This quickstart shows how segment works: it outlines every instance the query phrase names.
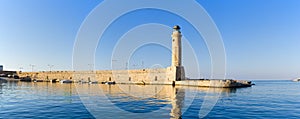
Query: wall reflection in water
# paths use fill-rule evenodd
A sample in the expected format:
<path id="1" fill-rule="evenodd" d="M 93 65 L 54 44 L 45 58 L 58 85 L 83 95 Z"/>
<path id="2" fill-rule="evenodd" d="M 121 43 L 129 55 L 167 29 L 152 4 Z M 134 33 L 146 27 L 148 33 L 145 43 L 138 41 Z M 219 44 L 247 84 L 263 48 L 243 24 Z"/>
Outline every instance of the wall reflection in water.
<path id="1" fill-rule="evenodd" d="M 24 106 L 33 104 L 38 105 L 49 106 L 57 104 L 81 105 L 82 102 L 87 110 L 96 118 L 104 118 L 108 117 L 113 118 L 127 117 L 134 118 L 179 118 L 183 117 L 192 118 L 198 118 L 201 112 L 204 100 L 205 97 L 212 98 L 212 97 L 219 98 L 218 96 L 225 97 L 229 96 L 236 91 L 235 89 L 225 88 L 206 88 L 196 87 L 178 86 L 174 87 L 167 85 L 115 85 L 93 84 L 92 85 L 86 84 L 65 84 L 41 82 L 36 83 L 30 82 L 17 82 L 9 81 L 4 83 L 2 82 L 0 86 L 0 97 L 2 100 L 0 103 L 0 107 L 12 104 L 19 104 Z M 61 108 L 57 108 L 62 112 L 66 109 Z"/>
<path id="2" fill-rule="evenodd" d="M 80 96 L 82 101 L 86 107 L 96 118 L 111 117 L 129 117 L 150 118 L 148 117 L 157 118 L 181 118 L 182 116 L 191 117 L 198 117 L 203 100 L 204 97 L 221 96 L 230 96 L 230 93 L 235 93 L 236 89 L 226 88 L 210 88 L 196 87 L 178 86 L 174 87 L 167 85 L 106 85 L 100 84 L 94 85 L 76 84 L 77 90 Z"/>
<path id="3" fill-rule="evenodd" d="M 72 97 L 77 95 L 77 94 L 75 86 L 72 84 L 49 83 L 47 82 L 36 82 L 38 83 L 32 82 L 23 82 L 11 80 L 8 80 L 8 81 L 4 83 L 0 83 L 0 94 L 4 94 L 8 96 L 4 99 L 6 99 L 10 101 L 15 100 L 18 102 L 22 101 L 31 100 L 35 100 L 39 101 L 44 99 L 47 100 L 48 98 L 49 102 L 52 102 L 59 101 L 63 101 L 70 104 L 73 103 L 74 97 Z"/>

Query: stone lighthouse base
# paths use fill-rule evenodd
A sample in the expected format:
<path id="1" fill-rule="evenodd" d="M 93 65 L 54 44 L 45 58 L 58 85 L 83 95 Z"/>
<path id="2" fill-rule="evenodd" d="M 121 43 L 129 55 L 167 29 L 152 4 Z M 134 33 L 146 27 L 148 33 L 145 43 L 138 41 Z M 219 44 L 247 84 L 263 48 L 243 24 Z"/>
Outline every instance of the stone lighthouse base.
<path id="1" fill-rule="evenodd" d="M 179 81 L 184 80 L 186 79 L 185 74 L 184 67 L 182 66 L 177 66 L 175 67 L 174 65 L 174 67 L 176 70 L 176 74 L 175 81 Z"/>

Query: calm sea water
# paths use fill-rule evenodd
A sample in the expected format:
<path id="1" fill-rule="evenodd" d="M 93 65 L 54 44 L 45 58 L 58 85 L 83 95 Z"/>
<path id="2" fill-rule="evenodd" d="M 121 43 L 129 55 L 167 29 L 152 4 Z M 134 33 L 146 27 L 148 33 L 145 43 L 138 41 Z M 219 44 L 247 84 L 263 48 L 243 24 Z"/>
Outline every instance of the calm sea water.
<path id="1" fill-rule="evenodd" d="M 247 118 L 251 119 L 256 118 L 300 118 L 300 83 L 283 80 L 272 81 L 254 81 L 255 85 L 253 87 L 234 89 L 187 87 L 177 87 L 157 85 L 157 86 L 126 85 L 82 84 L 66 84 L 52 83 L 14 82 L 0 83 L 0 118 L 60 118 L 181 118 L 199 118 L 199 114 L 204 110 L 208 110 L 208 114 L 203 118 Z M 201 108 L 205 99 L 209 100 L 208 107 Z M 218 98 L 215 103 L 216 96 Z"/>

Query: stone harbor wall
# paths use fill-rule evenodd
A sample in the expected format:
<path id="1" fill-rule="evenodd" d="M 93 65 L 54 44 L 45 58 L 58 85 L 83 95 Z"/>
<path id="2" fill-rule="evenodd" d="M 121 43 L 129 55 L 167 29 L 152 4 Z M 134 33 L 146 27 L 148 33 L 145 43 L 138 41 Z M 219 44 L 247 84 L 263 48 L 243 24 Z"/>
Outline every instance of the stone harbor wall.
<path id="1" fill-rule="evenodd" d="M 54 79 L 63 80 L 63 79 L 67 79 L 75 81 L 75 82 L 80 81 L 87 81 L 85 82 L 92 81 L 104 82 L 107 81 L 114 81 L 117 83 L 130 84 L 134 83 L 143 84 L 172 84 L 176 79 L 176 67 L 167 67 L 169 68 L 155 69 L 148 69 L 126 70 L 114 70 L 82 71 L 54 71 L 48 72 L 50 71 L 34 72 L 18 72 L 19 77 L 24 77 L 28 76 L 32 78 L 33 79 L 37 79 L 47 81 Z"/>
<path id="2" fill-rule="evenodd" d="M 55 79 L 61 80 L 68 79 L 74 82 L 80 82 L 78 81 L 85 82 L 96 81 L 100 83 L 103 82 L 114 82 L 118 84 L 138 84 L 145 85 L 149 84 L 164 85 L 174 85 L 189 86 L 212 87 L 224 87 L 228 88 L 233 87 L 247 87 L 252 85 L 252 83 L 248 81 L 237 80 L 225 79 L 200 79 L 190 80 L 183 78 L 184 74 L 183 75 L 184 71 L 183 67 L 173 67 L 169 67 L 161 69 L 149 69 L 127 70 L 114 70 L 92 71 L 63 71 L 41 72 L 18 72 L 19 77 L 24 77 L 28 76 L 34 79 L 49 81 Z"/>

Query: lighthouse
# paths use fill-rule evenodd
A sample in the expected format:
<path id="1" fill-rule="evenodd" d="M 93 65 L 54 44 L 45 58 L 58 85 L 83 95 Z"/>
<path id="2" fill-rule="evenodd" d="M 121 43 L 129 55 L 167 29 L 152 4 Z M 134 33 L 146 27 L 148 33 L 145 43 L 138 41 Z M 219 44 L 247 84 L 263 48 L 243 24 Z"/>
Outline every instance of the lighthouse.
<path id="1" fill-rule="evenodd" d="M 180 26 L 176 25 L 173 27 L 172 40 L 172 66 L 176 72 L 176 76 L 175 80 L 178 81 L 185 79 L 185 75 L 184 68 L 182 65 L 182 45 L 181 41 L 182 35 L 180 29 L 181 29 Z"/>
<path id="2" fill-rule="evenodd" d="M 173 27 L 172 40 L 172 66 L 181 66 L 182 54 L 181 43 L 181 39 L 182 35 L 181 34 L 180 27 L 177 25 Z"/>

